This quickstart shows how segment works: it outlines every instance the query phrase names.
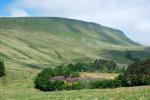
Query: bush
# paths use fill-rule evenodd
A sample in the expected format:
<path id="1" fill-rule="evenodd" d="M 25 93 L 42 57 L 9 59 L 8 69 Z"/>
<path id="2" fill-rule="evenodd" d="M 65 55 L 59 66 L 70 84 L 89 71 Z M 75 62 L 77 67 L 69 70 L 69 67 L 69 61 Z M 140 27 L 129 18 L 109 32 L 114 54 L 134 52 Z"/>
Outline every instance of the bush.
<path id="1" fill-rule="evenodd" d="M 114 80 L 116 87 L 126 86 L 124 87 L 128 86 L 127 83 L 127 82 L 123 75 L 121 74 L 117 76 Z"/>
<path id="2" fill-rule="evenodd" d="M 144 60 L 146 61 L 135 62 L 135 63 L 128 66 L 127 70 L 124 74 L 124 76 L 123 74 L 125 81 L 126 79 L 127 85 L 128 86 L 137 86 L 150 84 L 150 80 L 149 82 L 150 76 L 150 60 Z"/>
<path id="3" fill-rule="evenodd" d="M 71 71 L 82 72 L 91 71 L 92 69 L 90 68 L 92 68 L 90 63 L 78 63 L 74 64 L 69 64 L 68 67 Z"/>
<path id="4" fill-rule="evenodd" d="M 146 78 L 144 81 L 145 85 L 150 85 L 150 78 Z"/>
<path id="5" fill-rule="evenodd" d="M 35 82 L 35 87 L 44 91 L 49 91 L 54 89 L 50 88 L 54 85 L 50 83 L 49 84 L 49 79 L 53 77 L 54 77 L 55 73 L 51 68 L 49 68 L 42 70 L 37 76 Z M 50 85 L 52 86 L 49 86 Z"/>
<path id="6" fill-rule="evenodd" d="M 45 91 L 53 91 L 57 90 L 58 92 L 58 90 L 71 89 L 75 87 L 77 88 L 78 85 L 79 87 L 79 83 L 73 83 L 65 81 L 64 79 L 71 78 L 74 82 L 73 77 L 78 77 L 79 75 L 80 74 L 76 72 L 72 72 L 68 67 L 62 66 L 58 66 L 54 68 L 52 69 L 53 68 L 49 68 L 45 69 L 38 74 L 36 78 L 34 84 L 35 82 L 35 87 L 38 89 Z"/>
<path id="7" fill-rule="evenodd" d="M 0 77 L 6 76 L 5 75 L 5 68 L 4 63 L 1 59 L 0 62 Z"/>
<path id="8" fill-rule="evenodd" d="M 117 65 L 114 61 L 110 61 L 101 59 L 97 59 L 92 63 L 80 63 L 72 64 L 68 64 L 68 68 L 72 71 L 81 72 L 91 72 L 95 71 L 106 72 L 114 72 L 121 73 L 125 71 L 125 68 L 117 67 Z"/>
<path id="9" fill-rule="evenodd" d="M 144 61 L 136 62 L 133 64 L 129 65 L 126 71 L 123 75 L 120 75 L 114 79 L 116 80 L 114 81 L 118 81 L 121 85 L 122 86 L 128 87 L 129 86 L 137 86 L 146 85 L 150 85 L 150 60 L 146 60 Z"/>
<path id="10" fill-rule="evenodd" d="M 55 76 L 59 76 L 57 75 L 61 76 L 60 75 L 64 76 L 68 77 L 66 76 L 71 76 L 73 72 L 66 66 L 60 65 L 61 66 L 57 66 L 54 68 Z"/>
<path id="11" fill-rule="evenodd" d="M 113 72 L 122 74 L 123 73 L 126 71 L 126 67 L 117 67 L 113 70 L 115 71 L 111 71 Z"/>
<path id="12" fill-rule="evenodd" d="M 66 86 L 65 89 L 68 90 L 75 90 L 84 89 L 85 88 L 85 84 L 82 83 L 82 81 L 77 81 L 73 83 L 70 83 L 66 82 Z"/>
<path id="13" fill-rule="evenodd" d="M 97 81 L 93 81 L 89 84 L 91 84 L 91 88 L 95 89 L 98 88 L 102 89 L 105 88 L 114 88 L 115 87 L 114 82 L 113 80 L 95 80 Z"/>
<path id="14" fill-rule="evenodd" d="M 117 66 L 117 64 L 113 61 L 109 61 L 101 59 L 97 59 L 92 63 L 92 67 L 96 70 L 104 72 L 109 72 L 114 71 Z"/>

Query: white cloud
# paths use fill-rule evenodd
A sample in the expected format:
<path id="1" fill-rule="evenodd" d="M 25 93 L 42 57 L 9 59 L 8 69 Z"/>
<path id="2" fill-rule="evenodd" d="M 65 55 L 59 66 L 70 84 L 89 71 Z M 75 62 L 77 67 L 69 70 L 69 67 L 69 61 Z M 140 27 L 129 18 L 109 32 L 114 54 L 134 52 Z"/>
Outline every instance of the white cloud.
<path id="1" fill-rule="evenodd" d="M 150 45 L 150 39 L 147 39 L 149 35 L 147 34 L 150 33 L 150 27 L 149 29 L 150 23 L 150 11 L 149 13 L 150 5 L 150 1 L 148 0 L 15 0 L 15 1 L 10 7 L 10 9 L 16 9 L 18 10 L 11 11 L 11 15 L 14 16 L 31 16 L 25 11 L 27 10 L 31 10 L 32 12 L 32 16 L 50 16 L 65 17 L 70 18 L 79 19 L 87 21 L 91 21 L 99 23 L 103 25 L 113 27 L 119 29 L 120 29 L 126 32 L 130 32 L 131 33 L 127 35 L 131 38 Z"/>
<path id="2" fill-rule="evenodd" d="M 11 9 L 10 12 L 10 17 L 24 17 L 29 16 L 28 13 L 29 12 L 24 11 L 26 10 L 18 9 Z"/>
<path id="3" fill-rule="evenodd" d="M 135 25 L 134 29 L 136 32 L 140 32 L 143 33 L 141 32 L 148 33 L 150 34 L 150 18 L 149 20 L 145 20 Z"/>

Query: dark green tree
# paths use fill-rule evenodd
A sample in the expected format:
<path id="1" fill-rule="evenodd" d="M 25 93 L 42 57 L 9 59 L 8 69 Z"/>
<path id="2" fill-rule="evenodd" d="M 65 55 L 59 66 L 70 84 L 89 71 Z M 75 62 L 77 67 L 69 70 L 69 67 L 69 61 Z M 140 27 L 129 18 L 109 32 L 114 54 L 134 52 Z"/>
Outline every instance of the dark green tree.
<path id="1" fill-rule="evenodd" d="M 104 71 L 109 71 L 107 72 L 111 71 L 116 70 L 114 69 L 118 66 L 117 65 L 114 61 L 110 61 L 102 59 L 97 59 L 93 62 L 92 66 L 95 70 Z"/>
<path id="2" fill-rule="evenodd" d="M 3 60 L 0 60 L 0 77 L 6 76 L 5 75 L 5 68 Z"/>
<path id="3" fill-rule="evenodd" d="M 135 62 L 139 62 L 140 60 L 140 59 L 134 56 L 131 52 L 127 52 L 126 57 L 131 60 Z"/>
<path id="4" fill-rule="evenodd" d="M 127 70 L 124 74 L 124 77 L 128 85 L 129 86 L 133 86 L 146 85 L 150 85 L 150 59 L 147 60 L 138 62 L 135 62 L 135 63 L 128 66 Z"/>

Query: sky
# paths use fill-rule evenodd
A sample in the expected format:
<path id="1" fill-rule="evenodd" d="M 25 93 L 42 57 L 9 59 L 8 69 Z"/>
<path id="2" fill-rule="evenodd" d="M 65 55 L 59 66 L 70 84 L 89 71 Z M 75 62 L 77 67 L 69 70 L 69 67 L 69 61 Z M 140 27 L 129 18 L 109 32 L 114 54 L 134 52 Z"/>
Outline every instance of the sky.
<path id="1" fill-rule="evenodd" d="M 131 39 L 135 41 L 145 45 L 150 46 L 150 0 L 0 0 L 0 17 L 41 17 L 63 17 L 67 18 L 83 20 L 84 21 L 95 22 L 100 24 L 106 26 L 114 28 L 121 30 Z"/>

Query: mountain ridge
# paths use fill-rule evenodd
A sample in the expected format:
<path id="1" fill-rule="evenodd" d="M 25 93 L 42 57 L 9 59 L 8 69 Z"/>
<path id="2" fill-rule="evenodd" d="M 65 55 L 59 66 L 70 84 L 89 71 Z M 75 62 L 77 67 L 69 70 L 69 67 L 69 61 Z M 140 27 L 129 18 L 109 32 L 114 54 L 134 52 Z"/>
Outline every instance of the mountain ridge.
<path id="1" fill-rule="evenodd" d="M 117 61 L 119 63 L 127 63 L 132 62 L 126 58 L 126 54 L 124 54 L 124 51 L 139 50 L 144 50 L 142 46 L 134 42 L 124 35 L 122 31 L 104 26 L 96 23 L 91 22 L 87 22 L 78 20 L 54 17 L 21 17 L 19 18 L 15 17 L 13 18 L 0 18 L 0 58 L 3 58 L 10 62 L 14 64 L 18 64 L 22 66 L 32 66 L 32 67 L 45 65 L 46 64 L 58 64 L 62 63 L 83 62 L 90 62 L 96 59 L 108 59 Z M 115 57 L 123 51 L 123 55 L 118 56 L 122 58 L 113 58 L 111 53 L 112 49 L 113 50 L 117 51 Z M 121 62 L 120 59 L 124 59 L 125 62 Z M 111 52 L 105 52 L 103 52 L 107 50 Z M 147 51 L 145 55 L 148 56 Z"/>
<path id="2" fill-rule="evenodd" d="M 132 41 L 127 37 L 125 36 L 123 32 L 117 29 L 110 28 L 96 23 L 83 21 L 72 19 L 63 18 L 53 17 L 22 17 L 18 18 L 14 17 L 15 18 L 0 18 L 0 23 L 3 23 L 5 27 L 6 26 L 11 29 L 11 28 L 15 27 L 14 23 L 18 24 L 21 28 L 25 27 L 31 30 L 35 30 L 41 29 L 41 31 L 45 31 L 50 32 L 55 34 L 60 33 L 60 29 L 64 30 L 66 30 L 62 28 L 64 27 L 65 28 L 67 27 L 71 30 L 67 30 L 65 31 L 69 33 L 73 32 L 77 34 L 78 32 L 79 34 L 81 30 L 82 33 L 86 33 L 77 26 L 79 26 L 84 28 L 85 29 L 92 29 L 87 31 L 94 31 L 90 33 L 96 33 L 100 34 L 100 37 L 103 36 L 102 39 L 104 39 L 104 41 L 108 41 L 108 40 L 105 39 L 105 37 L 109 38 L 109 41 L 110 43 L 116 42 L 114 43 L 116 44 L 123 41 L 121 41 L 122 38 L 125 42 L 123 43 L 121 44 L 129 44 L 127 43 L 128 41 L 130 45 L 131 44 L 136 45 L 138 44 Z M 113 31 L 114 33 L 113 35 L 117 34 L 116 37 L 117 35 L 121 38 L 119 41 L 115 41 L 119 38 L 115 39 L 107 33 L 111 33 L 110 32 Z M 49 27 L 51 23 L 54 24 L 52 23 L 56 24 L 50 27 Z M 32 23 L 34 23 L 33 27 L 29 25 Z M 34 27 L 35 26 L 38 28 L 34 29 L 33 29 Z M 51 28 L 50 30 L 46 30 L 49 28 Z M 41 28 L 40 26 L 37 26 L 41 24 Z M 60 25 L 63 24 L 62 26 Z M 43 28 L 46 27 L 45 29 Z M 45 27 L 44 25 L 45 23 Z M 3 27 L 2 25 L 1 27 Z M 54 28 L 55 25 L 55 29 Z M 106 32 L 107 30 L 108 32 Z M 26 26 L 27 25 L 29 26 Z"/>

